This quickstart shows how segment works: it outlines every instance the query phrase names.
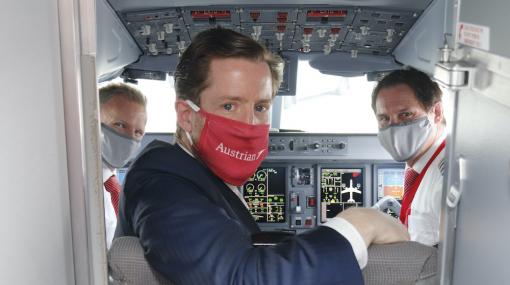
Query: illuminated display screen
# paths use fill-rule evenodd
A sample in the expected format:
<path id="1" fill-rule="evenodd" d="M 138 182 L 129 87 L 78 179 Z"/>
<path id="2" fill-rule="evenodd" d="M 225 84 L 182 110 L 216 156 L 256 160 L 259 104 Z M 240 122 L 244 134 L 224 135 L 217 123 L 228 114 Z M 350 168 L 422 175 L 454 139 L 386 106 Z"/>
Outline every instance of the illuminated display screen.
<path id="1" fill-rule="evenodd" d="M 313 173 L 312 169 L 307 167 L 303 168 L 299 167 L 292 167 L 291 171 L 292 183 L 293 186 L 304 186 L 311 185 L 312 183 L 313 177 Z"/>
<path id="2" fill-rule="evenodd" d="M 335 217 L 340 212 L 350 207 L 359 207 L 363 206 L 363 192 L 364 188 L 363 181 L 363 174 L 362 169 L 325 168 L 322 168 L 320 175 L 320 194 L 321 204 L 326 206 L 326 217 L 329 218 Z"/>
<path id="3" fill-rule="evenodd" d="M 256 222 L 265 223 L 282 223 L 286 222 L 285 211 L 286 200 L 285 199 L 285 195 L 286 167 L 264 167 L 258 169 L 255 173 L 243 186 L 243 196 L 248 206 L 250 211 Z"/>
<path id="4" fill-rule="evenodd" d="M 390 196 L 398 200 L 402 199 L 404 191 L 404 169 L 402 168 L 392 167 L 394 168 L 381 168 L 377 169 L 377 186 L 378 200 L 386 196 Z"/>

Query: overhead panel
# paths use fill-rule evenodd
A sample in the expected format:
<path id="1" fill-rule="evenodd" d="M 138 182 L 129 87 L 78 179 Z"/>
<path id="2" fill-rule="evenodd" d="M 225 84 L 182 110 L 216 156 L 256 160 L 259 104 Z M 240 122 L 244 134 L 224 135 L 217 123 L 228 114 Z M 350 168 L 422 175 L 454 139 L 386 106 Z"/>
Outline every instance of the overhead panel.
<path id="1" fill-rule="evenodd" d="M 183 20 L 180 10 L 176 9 L 165 9 L 163 10 L 132 12 L 126 13 L 122 15 L 123 20 L 127 28 L 145 54 L 151 56 L 166 55 L 170 55 L 181 52 L 189 45 L 190 39 L 189 33 Z"/>
<path id="2" fill-rule="evenodd" d="M 294 38 L 294 35 L 298 10 L 286 8 L 278 9 L 241 8 L 240 9 L 240 32 L 249 35 L 272 50 L 287 50 L 291 49 L 291 44 Z"/>
<path id="3" fill-rule="evenodd" d="M 239 26 L 239 16 L 236 9 L 231 7 L 215 7 L 213 10 L 208 7 L 189 7 L 181 10 L 181 14 L 188 28 L 188 32 L 191 38 L 200 32 L 211 28 L 212 27 L 220 26 L 224 28 L 236 30 Z"/>
<path id="4" fill-rule="evenodd" d="M 341 45 L 340 50 L 345 52 L 370 54 L 377 55 L 385 55 L 390 54 L 414 23 L 419 15 L 417 11 L 389 11 L 378 9 L 373 9 L 366 8 L 362 9 L 358 9 L 352 25 L 348 32 L 344 43 Z"/>
<path id="5" fill-rule="evenodd" d="M 300 11 L 298 18 L 298 23 L 293 44 L 293 49 L 303 53 L 315 52 L 319 51 L 328 54 L 335 50 L 337 46 L 340 47 L 351 24 L 355 14 L 354 9 L 349 9 L 345 7 L 311 7 Z"/>
<path id="6" fill-rule="evenodd" d="M 303 5 L 275 6 L 250 6 L 214 6 L 174 8 L 144 11 L 132 11 L 120 13 L 122 20 L 144 53 L 149 56 L 169 55 L 182 53 L 196 34 L 204 30 L 218 26 L 238 31 L 253 38 L 274 52 L 292 51 L 302 53 L 322 53 L 326 54 L 342 52 L 349 53 L 354 57 L 359 53 L 378 55 L 389 55 L 415 22 L 423 10 L 384 10 L 379 8 L 344 6 L 307 6 Z"/>

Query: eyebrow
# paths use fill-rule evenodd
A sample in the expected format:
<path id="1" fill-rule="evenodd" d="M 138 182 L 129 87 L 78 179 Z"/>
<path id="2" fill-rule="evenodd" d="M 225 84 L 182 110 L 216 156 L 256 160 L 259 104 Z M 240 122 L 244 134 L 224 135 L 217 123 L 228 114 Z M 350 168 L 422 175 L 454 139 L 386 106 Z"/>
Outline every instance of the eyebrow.
<path id="1" fill-rule="evenodd" d="M 244 99 L 242 97 L 238 96 L 234 96 L 224 95 L 226 96 L 222 96 L 216 99 L 219 101 L 227 101 L 225 100 L 232 101 L 243 101 Z"/>
<path id="2" fill-rule="evenodd" d="M 219 102 L 226 101 L 233 101 L 242 102 L 247 100 L 242 97 L 238 96 L 229 96 L 228 95 L 217 98 L 218 103 Z M 272 101 L 272 99 L 261 99 L 263 100 L 257 101 L 258 104 L 262 103 L 266 103 L 270 104 Z"/>
<path id="3" fill-rule="evenodd" d="M 416 111 L 411 108 L 402 108 L 404 109 L 400 109 L 399 108 L 398 113 L 407 112 L 412 112 Z"/>
<path id="4" fill-rule="evenodd" d="M 257 102 L 260 103 L 264 103 L 271 104 L 272 100 L 273 99 L 263 99 Z"/>
<path id="5" fill-rule="evenodd" d="M 397 109 L 396 113 L 397 111 L 397 113 L 404 112 L 412 111 L 415 110 L 411 107 L 412 108 L 408 107 L 404 107 L 404 108 Z M 377 114 L 382 114 L 380 113 L 379 113 Z"/>

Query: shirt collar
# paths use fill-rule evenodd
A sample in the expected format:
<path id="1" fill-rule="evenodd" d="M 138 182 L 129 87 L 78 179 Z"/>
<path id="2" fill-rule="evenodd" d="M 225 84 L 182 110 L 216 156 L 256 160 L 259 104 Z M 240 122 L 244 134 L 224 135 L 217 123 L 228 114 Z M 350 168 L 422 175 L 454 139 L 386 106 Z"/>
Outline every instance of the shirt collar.
<path id="1" fill-rule="evenodd" d="M 189 155 L 194 158 L 196 158 L 191 151 L 190 151 L 182 144 L 177 140 L 176 139 L 176 144 Z"/>
<path id="2" fill-rule="evenodd" d="M 412 167 L 412 169 L 416 171 L 417 173 L 421 173 L 421 172 L 429 160 L 437 149 L 445 139 L 446 137 L 446 131 L 444 128 L 440 136 L 434 143 L 426 152 L 422 157 L 418 159 Z"/>
<path id="3" fill-rule="evenodd" d="M 112 171 L 103 161 L 102 167 L 102 171 L 103 185 L 112 175 L 116 175 L 116 171 Z"/>

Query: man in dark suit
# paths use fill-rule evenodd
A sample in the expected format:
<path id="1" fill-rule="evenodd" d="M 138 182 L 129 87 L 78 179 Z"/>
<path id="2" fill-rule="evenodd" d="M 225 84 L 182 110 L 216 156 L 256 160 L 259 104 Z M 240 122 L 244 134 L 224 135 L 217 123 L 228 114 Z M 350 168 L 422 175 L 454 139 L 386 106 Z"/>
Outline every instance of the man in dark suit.
<path id="1" fill-rule="evenodd" d="M 408 236 L 404 227 L 389 217 L 369 208 L 348 210 L 313 230 L 291 238 L 274 246 L 253 247 L 251 237 L 261 231 L 247 209 L 238 189 L 255 171 L 267 154 L 270 107 L 282 78 L 282 61 L 250 38 L 230 30 L 212 29 L 198 34 L 183 55 L 175 73 L 177 128 L 175 145 L 158 142 L 149 145 L 133 164 L 126 178 L 116 236 L 135 236 L 139 238 L 147 259 L 153 268 L 167 278 L 177 284 L 363 284 L 360 268 L 366 264 L 367 246 L 373 243 L 386 243 L 407 240 Z"/>

